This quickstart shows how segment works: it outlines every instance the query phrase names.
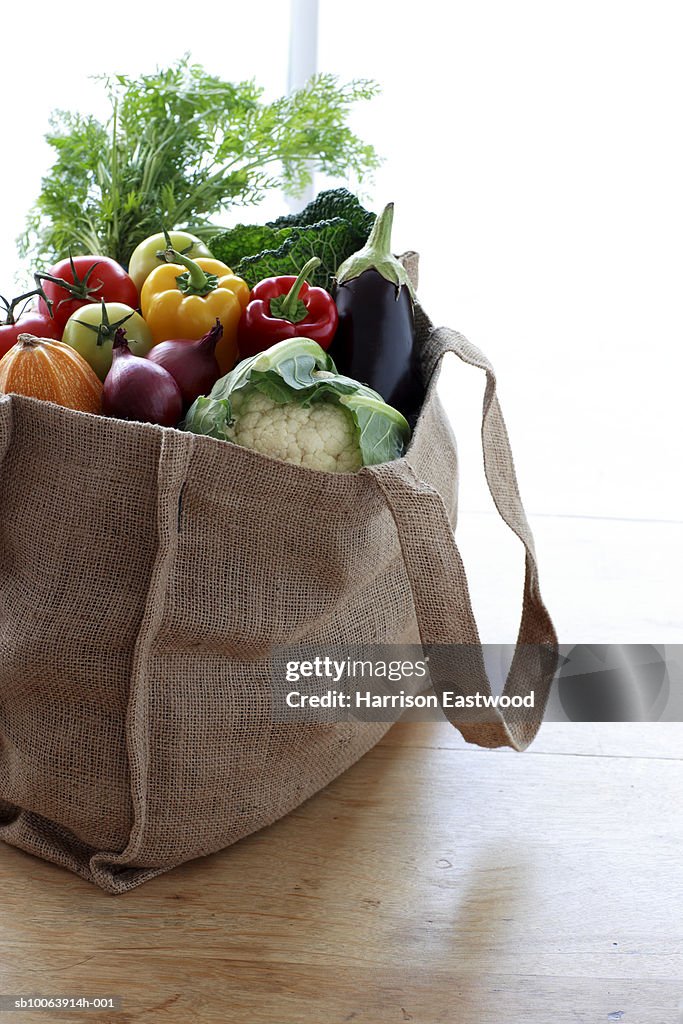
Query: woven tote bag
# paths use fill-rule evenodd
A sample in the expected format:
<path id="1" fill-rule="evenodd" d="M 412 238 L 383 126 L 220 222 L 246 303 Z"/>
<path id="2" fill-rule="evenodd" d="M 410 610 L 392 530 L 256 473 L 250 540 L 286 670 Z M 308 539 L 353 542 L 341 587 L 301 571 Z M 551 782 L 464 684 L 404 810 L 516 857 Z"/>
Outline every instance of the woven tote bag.
<path id="1" fill-rule="evenodd" d="M 330 782 L 376 744 L 390 725 L 382 722 L 274 723 L 269 675 L 273 645 L 389 644 L 456 645 L 467 652 L 468 685 L 490 694 L 462 563 L 455 541 L 457 464 L 454 438 L 436 391 L 441 361 L 448 351 L 487 373 L 482 435 L 486 476 L 498 511 L 526 547 L 526 575 L 519 641 L 505 693 L 535 693 L 535 706 L 507 716 L 495 711 L 485 722 L 452 717 L 469 742 L 525 748 L 538 729 L 554 670 L 556 636 L 539 592 L 532 537 L 521 504 L 492 370 L 484 356 L 453 330 L 435 329 L 418 306 L 416 323 L 427 396 L 405 457 L 352 474 L 329 474 L 285 464 L 238 446 L 181 431 L 87 415 L 12 394 L 0 398 L 0 839 L 71 870 L 111 893 L 123 893 L 189 859 L 212 853 L 273 822 Z M 463 685 L 437 666 L 430 679 L 437 693 Z"/>

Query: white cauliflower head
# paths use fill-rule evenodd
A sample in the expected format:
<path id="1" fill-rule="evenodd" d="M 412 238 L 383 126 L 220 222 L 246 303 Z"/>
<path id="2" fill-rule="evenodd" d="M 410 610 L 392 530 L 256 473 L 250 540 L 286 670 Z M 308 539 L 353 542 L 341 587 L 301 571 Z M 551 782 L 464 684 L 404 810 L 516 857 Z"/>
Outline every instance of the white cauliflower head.
<path id="1" fill-rule="evenodd" d="M 409 425 L 400 412 L 386 404 L 378 393 L 358 382 L 338 374 L 330 356 L 314 340 L 296 337 L 279 342 L 263 352 L 244 360 L 214 386 L 209 396 L 200 396 L 191 407 L 182 425 L 184 429 L 248 447 L 268 456 L 301 466 L 329 472 L 355 472 L 362 467 L 400 458 L 410 435 Z"/>
<path id="2" fill-rule="evenodd" d="M 354 472 L 361 468 L 362 460 L 353 416 L 346 408 L 330 401 L 319 401 L 308 406 L 292 403 L 279 404 L 260 392 L 252 390 L 245 393 L 236 392 L 232 400 L 233 420 L 227 431 L 230 440 L 266 455 L 309 468 L 332 472 Z"/>

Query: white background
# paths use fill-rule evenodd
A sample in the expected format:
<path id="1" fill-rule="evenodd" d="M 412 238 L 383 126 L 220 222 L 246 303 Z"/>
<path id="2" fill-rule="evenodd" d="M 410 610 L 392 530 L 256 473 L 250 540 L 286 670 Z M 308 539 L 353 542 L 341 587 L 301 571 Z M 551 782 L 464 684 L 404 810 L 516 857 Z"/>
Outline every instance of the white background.
<path id="1" fill-rule="evenodd" d="M 680 521 L 683 246 L 683 72 L 680 6 L 673 2 L 490 0 L 446 5 L 430 0 L 415 4 L 321 0 L 319 67 L 346 77 L 378 78 L 383 96 L 357 110 L 353 124 L 386 159 L 373 184 L 364 186 L 374 207 L 395 200 L 395 251 L 413 247 L 422 253 L 421 300 L 435 321 L 457 327 L 488 354 L 499 372 L 501 397 L 517 458 L 522 493 L 531 514 Z M 6 12 L 5 39 L 24 39 L 23 47 L 5 47 L 0 67 L 4 143 L 0 291 L 11 291 L 17 264 L 13 243 L 50 154 L 40 141 L 51 108 L 61 106 L 98 111 L 98 91 L 86 76 L 99 70 L 142 72 L 189 51 L 212 71 L 233 79 L 256 76 L 271 97 L 287 87 L 288 4 L 271 0 L 242 8 L 204 8 L 193 24 L 191 4 L 169 3 L 163 9 L 122 0 L 115 19 L 77 2 L 55 21 L 54 6 L 34 3 L 30 43 L 25 37 L 26 8 Z M 478 465 L 476 421 L 482 388 L 475 371 L 448 368 L 444 387 L 457 425 L 463 464 L 462 509 L 489 509 Z M 619 549 L 625 567 L 634 543 L 635 580 L 647 580 L 653 539 L 665 536 L 655 528 Z M 678 568 L 678 548 L 667 543 L 655 558 L 660 572 Z M 95 44 L 106 17 L 106 45 Z"/>
<path id="2" fill-rule="evenodd" d="M 680 6 L 674 3 L 481 1 L 450 5 L 420 4 L 410 17 L 387 17 L 386 5 L 351 1 L 342 19 L 323 1 L 321 66 L 348 75 L 374 74 L 382 80 L 383 97 L 358 115 L 358 122 L 387 158 L 374 194 L 397 201 L 396 245 L 418 248 L 423 255 L 422 300 L 434 318 L 459 328 L 492 359 L 500 374 L 502 399 L 519 457 L 523 493 L 532 511 L 682 519 L 680 477 L 683 260 L 683 72 Z"/>

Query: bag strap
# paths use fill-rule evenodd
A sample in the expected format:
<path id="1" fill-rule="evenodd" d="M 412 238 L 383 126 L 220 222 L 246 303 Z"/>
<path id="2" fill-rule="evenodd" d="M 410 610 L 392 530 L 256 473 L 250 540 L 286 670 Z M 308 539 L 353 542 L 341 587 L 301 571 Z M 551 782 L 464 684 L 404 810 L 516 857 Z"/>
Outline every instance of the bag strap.
<path id="1" fill-rule="evenodd" d="M 149 778 L 154 766 L 151 761 L 150 694 L 149 667 L 155 641 L 165 613 L 169 578 L 177 551 L 183 490 L 192 456 L 195 436 L 188 432 L 163 430 L 159 447 L 156 484 L 156 500 L 157 550 L 147 586 L 147 596 L 131 661 L 129 699 L 126 720 L 126 737 L 133 816 L 130 834 L 125 848 L 117 852 L 100 851 L 91 856 L 89 866 L 94 881 L 108 892 L 117 893 L 131 889 L 131 879 L 136 884 L 154 878 L 165 869 L 157 866 L 137 866 L 149 840 L 150 819 L 153 815 Z"/>
<path id="2" fill-rule="evenodd" d="M 486 747 L 510 746 L 521 751 L 533 740 L 541 723 L 557 663 L 558 644 L 554 627 L 541 597 L 533 537 L 520 498 L 508 435 L 496 394 L 496 377 L 487 358 L 460 334 L 444 327 L 430 331 L 423 352 L 424 373 L 430 390 L 435 386 L 444 354 L 454 352 L 463 362 L 484 370 L 487 379 L 482 418 L 482 442 L 485 473 L 490 492 L 500 516 L 524 544 L 526 556 L 522 614 L 515 652 L 503 693 L 509 701 L 533 698 L 533 707 L 451 708 L 444 706 L 446 691 L 468 696 L 478 692 L 484 699 L 492 695 L 470 598 L 465 571 L 446 507 L 439 492 L 417 476 L 407 458 L 369 468 L 384 496 L 395 521 L 413 597 L 422 641 L 430 659 L 430 677 L 447 717 L 467 741 Z"/>

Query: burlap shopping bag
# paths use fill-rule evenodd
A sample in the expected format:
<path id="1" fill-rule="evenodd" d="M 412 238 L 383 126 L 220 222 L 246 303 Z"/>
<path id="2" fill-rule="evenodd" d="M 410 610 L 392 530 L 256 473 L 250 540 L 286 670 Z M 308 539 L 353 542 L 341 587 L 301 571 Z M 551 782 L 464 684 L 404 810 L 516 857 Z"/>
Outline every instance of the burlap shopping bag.
<path id="1" fill-rule="evenodd" d="M 526 547 L 526 580 L 518 649 L 505 692 L 537 694 L 534 710 L 475 721 L 453 717 L 468 740 L 487 746 L 527 746 L 538 728 L 554 669 L 555 633 L 539 592 L 532 537 L 519 498 L 508 440 L 495 393 L 495 377 L 486 359 L 459 334 L 433 326 L 418 307 L 417 324 L 427 396 L 405 458 L 353 474 L 333 475 L 280 463 L 243 448 L 176 430 L 99 418 L 13 395 L 0 399 L 0 839 L 82 875 L 110 893 L 122 893 L 187 860 L 217 851 L 282 816 L 338 776 L 383 736 L 387 723 L 273 724 L 267 678 L 274 644 L 405 643 L 460 645 L 469 652 L 467 670 L 482 691 L 488 688 L 464 571 L 454 538 L 457 474 L 456 443 L 435 390 L 442 358 L 449 351 L 487 372 L 482 435 L 487 479 L 498 510 Z M 462 683 L 437 671 L 431 675 L 436 692 Z"/>

